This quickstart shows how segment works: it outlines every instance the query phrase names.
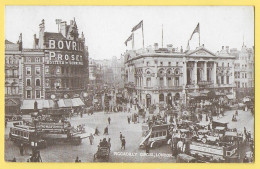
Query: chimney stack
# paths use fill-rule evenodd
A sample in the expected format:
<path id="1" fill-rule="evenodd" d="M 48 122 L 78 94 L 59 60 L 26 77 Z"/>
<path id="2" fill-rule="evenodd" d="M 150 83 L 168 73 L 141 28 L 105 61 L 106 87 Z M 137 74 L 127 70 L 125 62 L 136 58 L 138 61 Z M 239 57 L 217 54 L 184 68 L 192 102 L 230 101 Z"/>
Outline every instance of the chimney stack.
<path id="1" fill-rule="evenodd" d="M 154 43 L 154 50 L 158 50 L 158 43 Z"/>
<path id="2" fill-rule="evenodd" d="M 62 21 L 60 24 L 60 32 L 65 38 L 67 36 L 66 32 L 67 32 L 66 28 L 67 30 L 67 25 L 66 21 Z"/>
<path id="3" fill-rule="evenodd" d="M 172 44 L 167 44 L 167 50 L 170 52 L 172 52 L 173 46 Z"/>
<path id="4" fill-rule="evenodd" d="M 229 46 L 226 46 L 226 50 L 228 54 L 229 52 Z"/>
<path id="5" fill-rule="evenodd" d="M 22 37 L 22 33 L 20 33 L 19 39 L 18 43 L 19 41 L 18 45 L 19 43 L 19 51 L 22 51 L 23 46 Z"/>
<path id="6" fill-rule="evenodd" d="M 44 38 L 45 25 L 45 21 L 46 20 L 42 19 L 41 24 L 39 26 L 39 43 L 38 44 L 40 49 L 43 49 L 44 47 L 43 43 L 44 44 L 43 40 L 44 41 L 43 37 Z"/>
<path id="7" fill-rule="evenodd" d="M 180 52 L 183 53 L 183 47 L 181 45 L 181 49 Z"/>

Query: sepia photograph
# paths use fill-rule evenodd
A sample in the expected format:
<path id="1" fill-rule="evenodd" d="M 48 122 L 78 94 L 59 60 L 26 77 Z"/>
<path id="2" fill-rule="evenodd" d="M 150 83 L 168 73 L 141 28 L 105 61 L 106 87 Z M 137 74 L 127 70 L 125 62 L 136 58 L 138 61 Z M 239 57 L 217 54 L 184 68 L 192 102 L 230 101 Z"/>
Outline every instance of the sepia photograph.
<path id="1" fill-rule="evenodd" d="M 5 110 L 4 157 L 6 162 L 79 163 L 194 163 L 255 163 L 255 33 L 255 13 L 253 6 L 5 6 Z"/>

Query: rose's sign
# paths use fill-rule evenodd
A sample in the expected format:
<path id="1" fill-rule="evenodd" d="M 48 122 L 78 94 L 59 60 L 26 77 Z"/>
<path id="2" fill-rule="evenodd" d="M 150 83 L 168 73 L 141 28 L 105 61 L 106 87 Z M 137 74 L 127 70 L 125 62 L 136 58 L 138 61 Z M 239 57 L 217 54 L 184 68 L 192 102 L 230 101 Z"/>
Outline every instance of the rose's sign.
<path id="1" fill-rule="evenodd" d="M 83 65 L 83 55 L 84 47 L 81 45 L 84 45 L 84 43 L 66 40 L 66 41 L 61 40 L 57 41 L 53 40 L 49 40 L 48 55 L 48 56 L 46 59 L 46 63 L 49 64 L 62 64 L 79 65 Z"/>

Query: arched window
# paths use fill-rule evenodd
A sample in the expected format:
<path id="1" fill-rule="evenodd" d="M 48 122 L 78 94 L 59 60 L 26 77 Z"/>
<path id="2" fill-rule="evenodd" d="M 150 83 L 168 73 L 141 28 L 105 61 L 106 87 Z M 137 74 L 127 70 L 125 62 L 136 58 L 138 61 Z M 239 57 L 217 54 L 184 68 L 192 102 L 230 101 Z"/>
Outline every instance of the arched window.
<path id="1" fill-rule="evenodd" d="M 160 94 L 159 97 L 159 102 L 164 101 L 164 94 Z"/>
<path id="2" fill-rule="evenodd" d="M 36 86 L 40 86 L 40 79 L 36 79 Z"/>

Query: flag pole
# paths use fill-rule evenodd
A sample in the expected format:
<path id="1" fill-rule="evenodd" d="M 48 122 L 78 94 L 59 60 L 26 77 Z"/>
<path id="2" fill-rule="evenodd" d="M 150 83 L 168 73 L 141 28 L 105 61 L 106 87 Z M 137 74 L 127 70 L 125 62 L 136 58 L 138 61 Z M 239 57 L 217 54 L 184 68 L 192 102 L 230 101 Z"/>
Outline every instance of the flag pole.
<path id="1" fill-rule="evenodd" d="M 132 50 L 134 50 L 134 31 L 132 34 Z"/>
<path id="2" fill-rule="evenodd" d="M 144 36 L 143 25 L 143 21 L 142 23 L 142 32 L 143 44 L 143 50 L 144 48 Z"/>
<path id="3" fill-rule="evenodd" d="M 199 27 L 199 48 L 200 46 L 200 25 Z M 199 24 L 199 23 L 198 22 L 198 24 Z"/>
<path id="4" fill-rule="evenodd" d="M 163 23 L 162 25 L 162 49 L 163 47 Z"/>

